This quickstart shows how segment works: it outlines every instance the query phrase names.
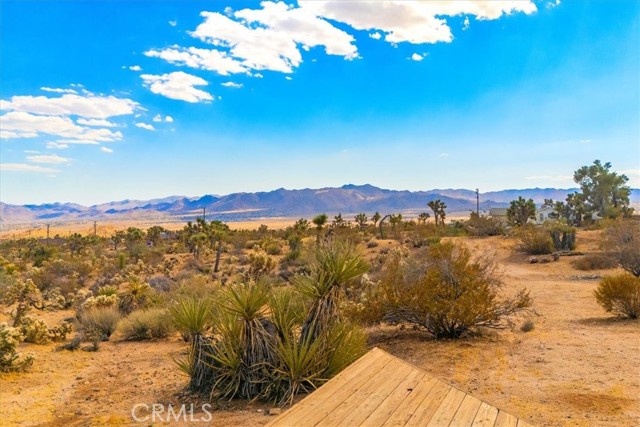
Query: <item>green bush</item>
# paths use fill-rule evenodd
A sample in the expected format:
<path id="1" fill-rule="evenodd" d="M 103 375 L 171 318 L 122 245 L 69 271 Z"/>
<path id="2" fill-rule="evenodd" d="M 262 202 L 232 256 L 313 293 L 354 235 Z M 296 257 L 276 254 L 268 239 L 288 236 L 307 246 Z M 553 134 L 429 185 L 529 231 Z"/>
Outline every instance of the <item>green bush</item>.
<path id="1" fill-rule="evenodd" d="M 171 316 L 167 310 L 157 309 L 140 310 L 132 312 L 129 316 L 121 320 L 118 326 L 118 330 L 122 335 L 125 340 L 132 341 L 136 341 L 152 339 L 166 338 L 173 330 L 173 325 Z"/>
<path id="2" fill-rule="evenodd" d="M 619 275 L 608 276 L 603 278 L 598 287 L 594 292 L 597 302 L 607 311 L 616 315 L 634 319 L 638 318 L 640 311 L 640 278 L 629 274 L 617 274 Z"/>
<path id="3" fill-rule="evenodd" d="M 82 312 L 79 319 L 81 327 L 86 335 L 96 334 L 101 341 L 107 341 L 116 329 L 118 323 L 121 318 L 120 312 L 115 307 L 107 307 L 103 308 L 93 308 Z"/>
<path id="4" fill-rule="evenodd" d="M 447 242 L 429 248 L 426 253 L 407 258 L 398 253 L 389 256 L 383 268 L 379 282 L 364 295 L 367 305 L 371 307 L 371 314 L 361 313 L 364 318 L 373 319 L 378 315 L 378 320 L 385 320 L 394 323 L 407 323 L 415 325 L 426 330 L 436 338 L 457 338 L 480 327 L 491 328 L 502 328 L 508 325 L 510 316 L 530 310 L 532 301 L 527 291 L 523 290 L 510 298 L 501 297 L 502 283 L 496 273 L 494 264 L 488 258 L 473 258 L 468 248 Z"/>
<path id="5" fill-rule="evenodd" d="M 502 223 L 499 219 L 483 216 L 479 216 L 474 212 L 472 212 L 469 221 L 465 224 L 465 228 L 468 233 L 473 236 L 491 236 L 502 235 L 506 232 Z"/>
<path id="6" fill-rule="evenodd" d="M 48 327 L 44 321 L 35 319 L 30 316 L 24 316 L 21 321 L 19 328 L 25 342 L 42 345 L 47 344 L 51 341 L 48 334 Z"/>
<path id="7" fill-rule="evenodd" d="M 518 248 L 519 250 L 528 254 L 535 255 L 551 254 L 554 250 L 554 243 L 552 238 L 548 231 L 543 228 L 536 227 L 532 225 L 520 227 L 517 233 L 517 237 L 519 240 Z"/>
<path id="8" fill-rule="evenodd" d="M 0 324 L 0 371 L 4 372 L 21 371 L 26 369 L 32 365 L 34 359 L 32 355 L 23 356 L 19 353 L 16 350 L 23 337 L 19 329 L 8 326 L 5 322 L 4 324 Z"/>

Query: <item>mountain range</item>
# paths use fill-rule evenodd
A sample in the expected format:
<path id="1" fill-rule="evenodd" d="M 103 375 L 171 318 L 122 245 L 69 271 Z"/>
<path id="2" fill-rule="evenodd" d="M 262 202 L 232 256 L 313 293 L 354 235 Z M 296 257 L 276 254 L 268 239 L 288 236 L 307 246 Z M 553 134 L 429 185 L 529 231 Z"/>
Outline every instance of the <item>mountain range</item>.
<path id="1" fill-rule="evenodd" d="M 437 189 L 425 191 L 403 191 L 382 189 L 369 184 L 361 185 L 348 184 L 338 188 L 330 188 L 289 190 L 281 188 L 273 191 L 250 193 L 235 193 L 223 196 L 207 195 L 200 197 L 173 196 L 150 200 L 124 200 L 89 206 L 70 203 L 54 203 L 35 205 L 13 205 L 0 202 L 0 228 L 6 228 L 13 225 L 39 223 L 56 223 L 91 220 L 102 220 L 119 221 L 123 220 L 168 221 L 185 221 L 206 213 L 207 219 L 218 219 L 224 221 L 234 221 L 273 217 L 309 217 L 323 212 L 332 215 L 339 213 L 348 214 L 363 212 L 371 214 L 377 211 L 382 214 L 395 213 L 416 214 L 420 212 L 430 212 L 427 203 L 438 198 L 446 204 L 448 212 L 467 212 L 476 208 L 476 191 L 464 189 Z M 574 189 L 534 188 L 480 193 L 480 210 L 487 211 L 492 207 L 505 207 L 520 196 L 533 199 L 537 204 L 543 203 L 544 199 L 564 200 Z M 634 189 L 631 196 L 632 203 L 640 203 L 640 190 Z"/>

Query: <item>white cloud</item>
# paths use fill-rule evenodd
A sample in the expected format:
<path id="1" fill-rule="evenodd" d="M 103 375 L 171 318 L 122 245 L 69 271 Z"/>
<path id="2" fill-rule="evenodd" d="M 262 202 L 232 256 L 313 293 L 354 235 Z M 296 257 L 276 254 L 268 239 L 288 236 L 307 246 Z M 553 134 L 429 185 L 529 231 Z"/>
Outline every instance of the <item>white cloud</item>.
<path id="1" fill-rule="evenodd" d="M 449 153 L 440 153 L 438 156 L 438 157 L 443 158 L 448 157 L 449 155 Z"/>
<path id="2" fill-rule="evenodd" d="M 70 163 L 72 159 L 59 156 L 54 154 L 55 155 L 39 155 L 27 156 L 28 160 L 35 163 L 52 164 L 59 164 Z"/>
<path id="3" fill-rule="evenodd" d="M 52 98 L 41 96 L 13 96 L 9 101 L 3 100 L 0 101 L 0 108 L 4 111 L 11 111 L 56 116 L 64 116 L 75 115 L 88 118 L 104 119 L 115 116 L 128 115 L 133 114 L 135 110 L 139 108 L 139 104 L 129 99 L 118 98 L 113 96 L 99 96 L 92 94 L 84 96 L 73 94 L 66 94 L 60 97 Z"/>
<path id="4" fill-rule="evenodd" d="M 114 123 L 107 120 L 101 119 L 83 119 L 81 118 L 76 121 L 77 124 L 89 126 L 102 127 L 117 127 L 117 124 Z"/>
<path id="5" fill-rule="evenodd" d="M 412 60 L 415 61 L 422 61 L 424 58 L 425 57 L 417 53 L 413 53 L 411 57 Z"/>
<path id="6" fill-rule="evenodd" d="M 370 34 L 369 33 L 369 37 L 376 40 L 380 40 L 382 36 L 379 32 L 375 32 Z"/>
<path id="7" fill-rule="evenodd" d="M 83 145 L 99 145 L 99 142 L 93 140 L 73 139 L 61 139 L 63 140 L 58 140 L 54 142 L 57 143 L 62 144 Z"/>
<path id="8" fill-rule="evenodd" d="M 465 31 L 469 29 L 470 27 L 470 21 L 468 17 L 465 17 L 463 24 L 463 31 Z"/>
<path id="9" fill-rule="evenodd" d="M 169 48 L 158 50 L 150 50 L 144 53 L 147 57 L 155 57 L 160 58 L 172 64 L 210 71 L 214 71 L 221 75 L 244 73 L 248 72 L 247 68 L 238 61 L 231 57 L 225 52 L 214 49 L 204 49 L 192 47 L 186 48 L 178 46 L 174 46 Z"/>
<path id="10" fill-rule="evenodd" d="M 49 142 L 45 145 L 49 149 L 67 149 L 70 147 L 69 145 L 65 143 L 55 142 Z"/>
<path id="11" fill-rule="evenodd" d="M 242 88 L 243 86 L 244 85 L 240 83 L 236 83 L 234 82 L 231 81 L 227 82 L 221 83 L 222 86 L 232 88 Z"/>
<path id="12" fill-rule="evenodd" d="M 285 79 L 291 81 L 292 79 L 293 78 L 289 76 L 285 76 Z"/>
<path id="13" fill-rule="evenodd" d="M 172 73 L 160 75 L 153 75 L 145 74 L 141 75 L 145 85 L 154 93 L 173 99 L 194 103 L 213 100 L 213 97 L 207 92 L 195 88 L 195 86 L 201 86 L 209 84 L 203 79 L 193 75 L 182 72 L 172 72 Z"/>
<path id="14" fill-rule="evenodd" d="M 357 50 L 352 36 L 320 18 L 311 11 L 286 5 L 285 3 L 277 3 L 266 1 L 261 3 L 262 9 L 244 9 L 233 13 L 233 19 L 222 14 L 202 11 L 201 15 L 205 20 L 190 35 L 223 49 L 228 49 L 229 55 L 246 68 L 256 70 L 268 70 L 289 73 L 303 61 L 299 46 L 309 48 L 323 45 L 326 54 L 342 56 L 348 59 L 357 58 Z"/>
<path id="15" fill-rule="evenodd" d="M 79 139 L 86 139 L 98 141 L 110 141 L 122 139 L 122 133 L 102 128 L 90 128 L 78 126 L 70 118 L 52 115 L 36 115 L 25 112 L 13 111 L 0 116 L 0 123 L 3 130 L 3 138 L 32 138 L 43 134 L 54 135 L 66 138 Z"/>
<path id="16" fill-rule="evenodd" d="M 155 128 L 150 124 L 145 123 L 141 122 L 137 122 L 139 123 L 135 123 L 135 126 L 143 129 L 151 131 L 155 131 Z"/>
<path id="17" fill-rule="evenodd" d="M 170 26 L 175 27 L 177 25 L 177 21 L 173 20 L 172 21 L 168 21 L 168 23 Z"/>
<path id="18" fill-rule="evenodd" d="M 29 154 L 38 154 L 41 152 L 37 150 L 24 150 L 24 153 Z"/>
<path id="19" fill-rule="evenodd" d="M 102 146 L 101 148 L 100 146 L 101 151 L 107 153 L 113 153 L 113 150 L 107 147 Z"/>
<path id="20" fill-rule="evenodd" d="M 152 121 L 158 123 L 165 121 L 164 122 L 172 123 L 174 121 L 172 117 L 170 116 L 166 116 L 163 118 L 161 114 L 157 114 L 157 115 L 153 117 Z"/>
<path id="21" fill-rule="evenodd" d="M 134 65 L 129 67 L 128 66 L 129 70 L 138 72 L 139 71 L 143 70 L 142 69 L 139 65 Z"/>
<path id="22" fill-rule="evenodd" d="M 547 2 L 546 7 L 549 9 L 554 8 L 560 5 L 561 4 L 561 0 L 554 0 L 556 1 L 551 1 Z"/>
<path id="23" fill-rule="evenodd" d="M 0 163 L 0 171 L 30 172 L 43 173 L 57 173 L 61 171 L 55 169 L 44 167 L 38 165 L 34 165 L 22 163 Z"/>
<path id="24" fill-rule="evenodd" d="M 77 94 L 77 91 L 73 89 L 49 88 L 51 87 L 41 87 L 40 89 L 47 92 L 58 93 L 62 93 Z"/>
<path id="25" fill-rule="evenodd" d="M 386 41 L 393 43 L 407 42 L 415 44 L 445 42 L 451 42 L 453 37 L 445 16 L 472 15 L 481 20 L 489 20 L 498 19 L 503 15 L 517 12 L 532 13 L 537 10 L 535 4 L 531 1 L 397 1 L 373 1 L 363 2 L 304 0 L 299 0 L 299 4 L 301 8 L 319 16 L 347 24 L 355 29 L 368 31 L 377 30 L 384 32 Z"/>

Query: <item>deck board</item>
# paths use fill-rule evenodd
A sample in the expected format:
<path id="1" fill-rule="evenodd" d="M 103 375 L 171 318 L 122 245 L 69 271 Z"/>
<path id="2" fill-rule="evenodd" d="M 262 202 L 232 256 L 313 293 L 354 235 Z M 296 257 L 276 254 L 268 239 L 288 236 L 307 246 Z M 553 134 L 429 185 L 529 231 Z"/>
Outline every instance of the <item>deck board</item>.
<path id="1" fill-rule="evenodd" d="M 531 427 L 528 423 L 439 380 L 432 377 L 424 371 L 397 358 L 379 349 L 375 348 L 362 357 L 267 425 L 271 427 L 318 427 L 341 426 L 386 427 L 433 426 L 478 427 Z"/>

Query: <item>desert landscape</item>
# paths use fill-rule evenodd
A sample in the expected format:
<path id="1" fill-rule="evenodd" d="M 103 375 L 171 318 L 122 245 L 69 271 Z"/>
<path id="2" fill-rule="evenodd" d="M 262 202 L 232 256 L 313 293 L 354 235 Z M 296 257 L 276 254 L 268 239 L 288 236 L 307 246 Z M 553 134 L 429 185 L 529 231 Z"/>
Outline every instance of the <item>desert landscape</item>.
<path id="1" fill-rule="evenodd" d="M 0 0 L 0 427 L 170 426 L 361 427 L 640 427 L 640 2 L 636 0 L 366 0 L 126 1 Z"/>

